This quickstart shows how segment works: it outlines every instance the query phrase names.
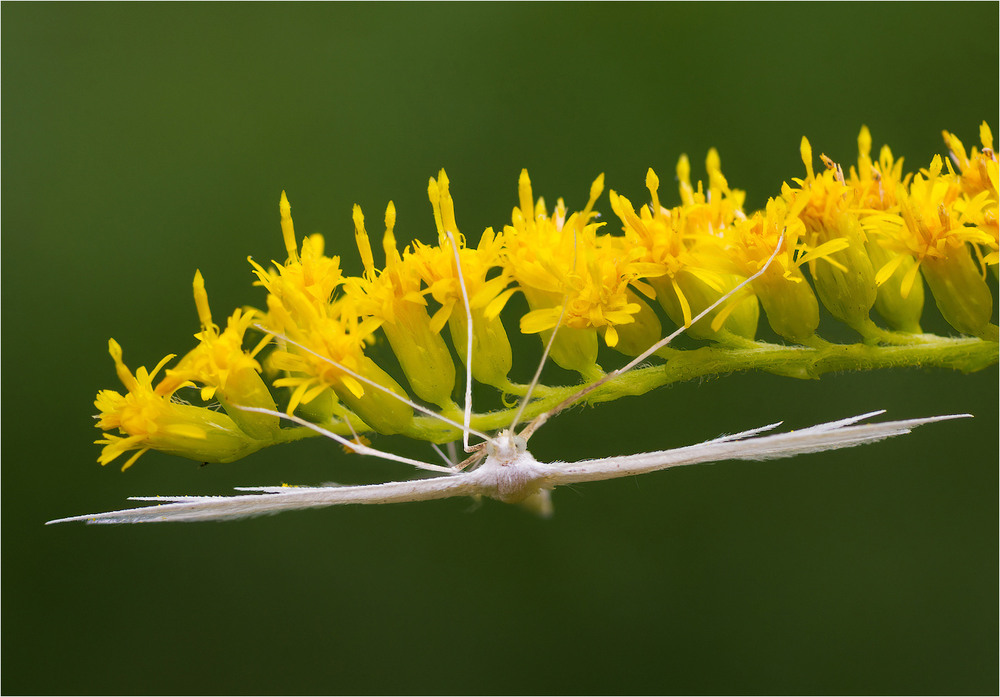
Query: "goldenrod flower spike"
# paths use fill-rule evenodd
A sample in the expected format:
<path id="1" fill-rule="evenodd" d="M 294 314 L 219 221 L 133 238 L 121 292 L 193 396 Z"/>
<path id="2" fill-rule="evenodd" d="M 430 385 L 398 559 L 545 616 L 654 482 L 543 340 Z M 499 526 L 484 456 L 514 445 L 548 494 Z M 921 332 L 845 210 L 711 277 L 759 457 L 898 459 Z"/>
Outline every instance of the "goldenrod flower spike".
<path id="1" fill-rule="evenodd" d="M 705 159 L 707 182 L 693 186 L 686 156 L 677 165 L 681 206 L 660 199 L 658 178 L 651 168 L 645 175 L 651 205 L 638 208 L 611 190 L 610 203 L 625 235 L 604 229 L 596 206 L 604 187 L 603 174 L 592 183 L 586 205 L 571 214 L 561 198 L 551 212 L 532 191 L 527 171 L 522 171 L 510 225 L 499 235 L 488 228 L 474 249 L 460 232 L 445 170 L 427 183 L 438 244 L 401 247 L 396 242 L 394 204 L 385 209 L 384 267 L 377 267 L 359 206 L 352 212 L 364 275 L 345 278 L 318 234 L 296 241 L 288 199 L 283 192 L 278 210 L 287 259 L 267 269 L 251 260 L 257 284 L 267 290 L 265 310 L 237 310 L 222 328 L 214 323 L 203 278 L 196 272 L 193 287 L 199 322 L 198 344 L 154 385 L 170 356 L 152 370 L 129 371 L 114 340 L 108 346 L 126 393 L 103 389 L 97 396 L 102 465 L 128 453 L 125 468 L 151 448 L 201 461 L 231 461 L 262 447 L 317 434 L 335 439 L 351 451 L 414 465 L 437 478 L 359 487 L 250 487 L 240 496 L 156 498 L 167 505 L 65 519 L 107 523 L 221 519 L 318 506 L 424 500 L 454 496 L 484 496 L 551 514 L 551 488 L 718 459 L 765 459 L 856 445 L 908 432 L 917 425 L 965 415 L 859 425 L 869 414 L 784 434 L 760 436 L 773 425 L 681 449 L 564 464 L 537 462 L 527 450 L 527 439 L 546 421 L 573 403 L 608 401 L 680 380 L 750 369 L 809 379 L 831 371 L 909 365 L 936 365 L 971 371 L 996 363 L 998 330 L 991 320 L 993 297 L 983 275 L 997 260 L 997 160 L 988 126 L 980 128 L 981 149 L 966 151 L 958 138 L 946 132 L 951 161 L 936 159 L 918 175 L 907 174 L 886 145 L 873 163 L 871 133 L 863 126 L 858 138 L 858 161 L 848 177 L 834 160 L 821 155 L 826 171 L 814 171 L 808 139 L 799 144 L 806 173 L 758 212 L 743 212 L 744 193 L 729 186 L 714 148 Z M 530 310 L 519 319 L 522 332 L 541 334 L 547 348 L 528 387 L 509 382 L 512 357 L 500 314 L 515 291 L 525 294 Z M 462 440 L 471 456 L 460 464 L 443 454 L 444 467 L 376 451 L 360 433 L 402 434 L 436 443 Z M 955 329 L 981 338 L 951 338 L 920 334 L 922 276 L 942 313 Z M 866 343 L 832 344 L 817 337 L 818 296 L 837 318 L 860 331 Z M 472 378 L 522 398 L 517 408 L 476 414 L 472 404 Z M 406 377 L 413 397 L 365 352 L 381 327 Z M 549 350 L 557 363 L 584 376 L 584 386 L 538 385 Z M 468 369 L 461 417 L 453 400 L 456 361 L 439 333 L 447 323 L 455 352 Z M 605 374 L 596 363 L 599 341 L 636 358 Z M 754 340 L 760 301 L 783 345 Z M 229 414 L 181 402 L 174 394 L 189 387 L 204 401 L 218 400 Z M 691 351 L 667 347 L 687 326 L 693 340 L 708 339 L 715 344 Z M 658 312 L 639 295 L 656 300 L 680 328 L 662 339 Z M 259 376 L 262 352 L 269 373 L 276 372 L 280 408 Z M 251 325 L 265 337 L 247 351 L 242 344 Z M 872 304 L 892 330 L 883 329 L 868 315 Z M 639 367 L 659 354 L 667 363 Z M 809 264 L 815 292 L 801 267 Z M 279 417 L 295 426 L 278 428 Z"/>

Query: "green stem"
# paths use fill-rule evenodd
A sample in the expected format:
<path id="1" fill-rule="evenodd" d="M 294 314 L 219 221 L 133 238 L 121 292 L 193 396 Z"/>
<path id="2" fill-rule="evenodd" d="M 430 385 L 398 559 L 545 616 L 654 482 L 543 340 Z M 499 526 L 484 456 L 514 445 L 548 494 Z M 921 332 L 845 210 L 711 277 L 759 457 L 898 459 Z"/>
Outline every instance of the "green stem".
<path id="1" fill-rule="evenodd" d="M 582 401 L 593 404 L 615 400 L 625 396 L 641 395 L 660 387 L 705 376 L 755 370 L 802 379 L 816 379 L 829 372 L 868 370 L 907 367 L 930 367 L 952 369 L 967 373 L 977 371 L 996 363 L 998 358 L 998 343 L 975 338 L 948 338 L 931 335 L 920 335 L 912 338 L 912 343 L 888 345 L 817 343 L 813 346 L 786 346 L 759 342 L 743 347 L 706 347 L 690 350 L 665 352 L 666 363 L 637 369 L 615 377 L 585 396 Z M 440 443 L 461 439 L 461 430 L 430 416 L 417 416 L 403 436 Z M 546 412 L 578 392 L 584 385 L 558 387 L 544 386 L 525 409 L 521 420 L 526 421 Z M 515 407 L 492 412 L 472 415 L 471 426 L 482 431 L 493 431 L 509 427 L 516 411 Z M 316 435 L 314 431 L 302 427 L 282 430 L 278 442 L 288 442 Z M 350 436 L 350 429 L 343 421 L 323 426 L 338 434 Z M 358 433 L 370 430 L 357 419 L 352 424 Z"/>

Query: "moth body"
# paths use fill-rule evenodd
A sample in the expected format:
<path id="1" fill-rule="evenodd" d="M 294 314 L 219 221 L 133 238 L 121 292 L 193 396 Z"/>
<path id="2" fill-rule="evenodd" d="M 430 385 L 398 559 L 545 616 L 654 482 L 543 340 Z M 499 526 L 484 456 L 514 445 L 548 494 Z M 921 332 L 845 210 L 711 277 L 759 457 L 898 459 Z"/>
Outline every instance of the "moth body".
<path id="1" fill-rule="evenodd" d="M 546 466 L 536 460 L 527 449 L 525 439 L 504 429 L 492 440 L 487 442 L 486 447 L 487 457 L 483 464 L 473 473 L 486 495 L 490 497 L 506 503 L 521 503 L 534 496 L 539 496 L 546 487 L 550 472 Z"/>

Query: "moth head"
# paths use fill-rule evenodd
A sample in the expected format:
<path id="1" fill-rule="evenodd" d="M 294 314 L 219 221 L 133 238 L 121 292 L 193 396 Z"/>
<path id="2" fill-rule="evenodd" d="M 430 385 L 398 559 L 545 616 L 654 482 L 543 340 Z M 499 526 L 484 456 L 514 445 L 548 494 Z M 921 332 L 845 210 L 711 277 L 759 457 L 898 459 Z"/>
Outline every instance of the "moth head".
<path id="1" fill-rule="evenodd" d="M 508 429 L 503 429 L 493 439 L 487 442 L 486 449 L 488 456 L 504 461 L 512 459 L 526 452 L 527 448 L 527 440 L 518 435 L 513 433 Z"/>

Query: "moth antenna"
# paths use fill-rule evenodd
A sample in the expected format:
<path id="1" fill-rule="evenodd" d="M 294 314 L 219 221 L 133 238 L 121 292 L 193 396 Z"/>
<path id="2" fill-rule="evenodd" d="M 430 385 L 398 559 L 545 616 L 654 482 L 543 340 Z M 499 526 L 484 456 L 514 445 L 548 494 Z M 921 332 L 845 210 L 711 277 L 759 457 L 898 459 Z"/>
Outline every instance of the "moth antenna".
<path id="1" fill-rule="evenodd" d="M 659 341 L 621 368 L 613 370 L 566 399 L 552 409 L 537 416 L 519 435 L 527 440 L 539 428 L 552 416 L 560 412 L 609 381 L 633 369 L 685 331 L 688 326 L 692 326 L 764 273 L 776 257 L 782 246 L 785 235 L 783 231 L 774 250 L 761 268 L 738 284 L 695 316 L 688 325 L 684 325 Z"/>
<path id="2" fill-rule="evenodd" d="M 485 443 L 474 446 L 474 452 L 464 460 L 455 465 L 454 469 L 459 472 L 460 472 L 473 465 L 477 465 L 485 456 Z"/>
<path id="3" fill-rule="evenodd" d="M 303 350 L 325 362 L 337 368 L 346 374 L 365 384 L 373 387 L 423 413 L 435 418 L 462 431 L 470 433 L 487 441 L 491 440 L 489 436 L 477 430 L 458 423 L 391 390 L 351 370 L 338 362 L 320 354 L 280 333 L 256 323 L 254 327 L 281 340 L 285 341 Z M 250 407 L 241 407 L 246 410 Z"/>
<path id="4" fill-rule="evenodd" d="M 322 427 L 294 415 L 263 408 L 234 405 L 241 410 L 265 414 L 288 420 L 310 429 L 337 442 L 356 453 L 363 455 L 369 455 L 384 459 L 409 464 L 418 468 L 439 473 L 454 474 L 454 469 L 431 464 L 382 451 L 345 438 Z"/>
<path id="5" fill-rule="evenodd" d="M 569 299 L 569 293 L 565 293 L 560 314 L 547 343 L 537 368 L 525 394 L 521 400 L 517 411 L 508 430 L 513 434 L 530 399 L 533 391 L 539 382 L 542 370 L 549 355 L 555 338 L 565 316 Z M 578 246 L 578 231 L 574 226 L 573 235 L 573 252 L 570 272 L 575 271 L 577 263 Z M 528 436 L 524 436 L 526 440 Z"/>
<path id="6" fill-rule="evenodd" d="M 466 319 L 467 338 L 465 367 L 466 365 L 463 441 L 464 452 L 470 452 L 469 439 L 472 405 L 472 360 L 473 332 L 471 307 L 463 275 L 458 247 L 452 232 L 445 229 L 445 233 L 451 244 L 456 266 L 459 283 L 461 289 Z"/>

